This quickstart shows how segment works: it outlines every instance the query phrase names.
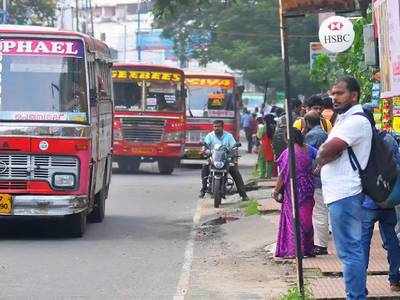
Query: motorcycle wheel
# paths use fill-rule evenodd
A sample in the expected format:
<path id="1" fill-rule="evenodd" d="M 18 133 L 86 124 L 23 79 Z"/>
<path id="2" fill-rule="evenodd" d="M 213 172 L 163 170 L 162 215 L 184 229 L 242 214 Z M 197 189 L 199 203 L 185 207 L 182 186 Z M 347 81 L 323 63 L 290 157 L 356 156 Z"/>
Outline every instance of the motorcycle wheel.
<path id="1" fill-rule="evenodd" d="M 221 203 L 222 194 L 221 189 L 221 185 L 222 181 L 221 178 L 214 178 L 213 180 L 212 191 L 214 202 L 214 208 L 219 208 L 219 207 Z"/>

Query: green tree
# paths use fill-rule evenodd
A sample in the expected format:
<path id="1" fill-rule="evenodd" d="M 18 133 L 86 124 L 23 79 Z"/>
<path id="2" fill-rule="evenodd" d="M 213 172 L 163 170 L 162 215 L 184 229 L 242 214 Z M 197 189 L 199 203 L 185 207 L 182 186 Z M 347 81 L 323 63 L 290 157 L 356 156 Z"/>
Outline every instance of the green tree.
<path id="1" fill-rule="evenodd" d="M 233 69 L 241 71 L 246 79 L 260 87 L 268 81 L 270 86 L 280 89 L 283 87 L 280 34 L 277 1 L 272 0 L 254 1 L 237 0 L 233 1 L 209 0 L 184 0 L 166 1 L 158 0 L 154 9 L 157 25 L 164 29 L 165 37 L 173 39 L 178 56 L 182 58 L 195 58 L 204 64 L 210 61 L 222 61 Z M 316 86 L 308 79 L 308 54 L 309 42 L 316 40 L 317 24 L 315 16 L 289 20 L 290 35 L 289 52 L 291 59 L 293 93 L 309 94 L 316 90 Z"/>
<path id="2" fill-rule="evenodd" d="M 365 18 L 360 18 L 354 22 L 355 38 L 353 46 L 346 52 L 338 54 L 336 60 L 331 62 L 327 55 L 319 55 L 316 60 L 316 62 L 313 66 L 310 77 L 313 82 L 319 86 L 321 90 L 327 90 L 339 76 L 349 75 L 353 76 L 360 82 L 361 90 L 361 103 L 369 102 L 371 98 L 372 88 L 372 84 L 373 68 L 365 65 L 363 51 L 364 47 L 363 34 L 363 26 L 371 22 L 371 15 L 369 15 Z"/>
<path id="3" fill-rule="evenodd" d="M 15 24 L 22 24 L 50 26 L 54 25 L 55 18 L 56 0 L 15 0 L 11 1 L 8 1 L 9 3 L 8 7 L 9 19 L 8 23 Z"/>

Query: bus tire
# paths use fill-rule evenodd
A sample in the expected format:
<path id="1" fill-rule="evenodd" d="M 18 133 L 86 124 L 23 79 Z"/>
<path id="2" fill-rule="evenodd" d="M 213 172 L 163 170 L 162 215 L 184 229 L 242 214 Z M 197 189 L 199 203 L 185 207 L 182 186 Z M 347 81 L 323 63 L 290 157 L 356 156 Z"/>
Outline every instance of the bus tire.
<path id="1" fill-rule="evenodd" d="M 129 166 L 129 173 L 134 174 L 138 173 L 139 171 L 140 165 L 140 161 L 141 160 L 133 158 L 135 159 L 131 159 L 128 164 Z"/>
<path id="2" fill-rule="evenodd" d="M 94 205 L 93 209 L 89 216 L 89 221 L 95 223 L 101 223 L 103 220 L 105 216 L 105 205 L 106 195 L 105 191 L 107 187 L 103 186 L 102 190 L 98 192 L 95 196 Z"/>
<path id="3" fill-rule="evenodd" d="M 67 220 L 67 224 L 70 235 L 77 238 L 83 236 L 86 229 L 86 225 L 87 219 L 86 211 L 84 211 L 79 213 L 66 216 Z"/>
<path id="4" fill-rule="evenodd" d="M 158 166 L 160 174 L 164 175 L 168 175 L 172 174 L 172 173 L 174 169 L 175 163 L 174 159 L 169 159 L 171 160 L 165 159 L 162 159 L 158 160 Z"/>

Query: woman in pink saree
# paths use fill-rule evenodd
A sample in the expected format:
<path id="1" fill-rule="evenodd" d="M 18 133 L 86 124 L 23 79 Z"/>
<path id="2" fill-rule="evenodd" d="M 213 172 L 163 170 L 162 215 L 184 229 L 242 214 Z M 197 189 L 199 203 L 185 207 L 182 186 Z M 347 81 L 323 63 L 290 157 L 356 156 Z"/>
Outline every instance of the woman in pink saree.
<path id="1" fill-rule="evenodd" d="M 299 130 L 294 129 L 294 145 L 296 160 L 297 198 L 299 209 L 300 233 L 302 256 L 314 256 L 314 241 L 312 219 L 312 215 L 314 203 L 314 197 L 313 199 L 314 190 L 312 170 L 312 162 L 316 155 L 316 149 L 305 144 L 303 136 Z M 295 237 L 293 225 L 292 202 L 290 189 L 289 158 L 288 148 L 280 156 L 277 161 L 279 169 L 279 175 L 276 187 L 273 193 L 273 198 L 278 199 L 279 191 L 283 191 L 283 198 L 280 217 L 276 251 L 275 256 L 283 258 L 294 258 L 296 254 Z"/>

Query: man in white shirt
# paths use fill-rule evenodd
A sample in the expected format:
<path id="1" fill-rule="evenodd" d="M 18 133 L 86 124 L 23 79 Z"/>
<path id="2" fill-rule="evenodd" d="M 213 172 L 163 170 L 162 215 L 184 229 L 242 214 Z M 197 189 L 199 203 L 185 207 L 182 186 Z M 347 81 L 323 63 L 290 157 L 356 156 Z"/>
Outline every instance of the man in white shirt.
<path id="1" fill-rule="evenodd" d="M 354 171 L 351 166 L 347 148 L 351 146 L 364 170 L 366 166 L 371 152 L 372 129 L 370 123 L 366 117 L 354 114 L 364 111 L 359 103 L 360 87 L 356 79 L 352 77 L 345 77 L 340 79 L 332 86 L 331 91 L 335 110 L 339 115 L 335 124 L 326 141 L 321 147 L 318 153 L 317 162 L 321 168 L 321 175 L 323 195 L 325 202 L 328 206 L 331 221 L 333 238 L 338 256 L 342 263 L 347 299 L 366 299 L 366 263 L 364 258 L 362 242 L 362 204 L 364 200 L 364 196 L 358 171 Z"/>

